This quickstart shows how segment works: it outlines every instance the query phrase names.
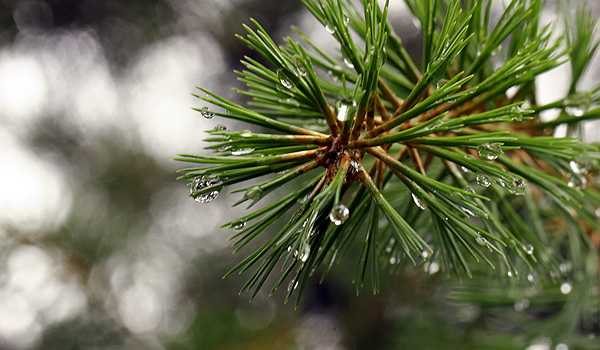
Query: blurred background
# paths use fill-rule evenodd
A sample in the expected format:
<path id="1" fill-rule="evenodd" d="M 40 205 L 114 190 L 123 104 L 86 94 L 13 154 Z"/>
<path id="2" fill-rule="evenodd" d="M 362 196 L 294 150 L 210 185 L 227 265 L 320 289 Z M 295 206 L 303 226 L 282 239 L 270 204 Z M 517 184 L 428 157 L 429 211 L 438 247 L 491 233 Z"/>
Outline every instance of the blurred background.
<path id="1" fill-rule="evenodd" d="M 358 298 L 351 283 L 354 266 L 352 258 L 335 268 L 323 285 L 312 281 L 297 311 L 292 303 L 284 305 L 282 291 L 269 298 L 266 289 L 249 305 L 247 294 L 237 295 L 248 275 L 220 279 L 243 255 L 231 255 L 228 230 L 217 227 L 242 213 L 228 208 L 238 197 L 223 193 L 211 204 L 194 203 L 184 182 L 175 182 L 177 169 L 186 165 L 171 161 L 178 153 L 203 153 L 202 132 L 223 121 L 204 119 L 190 108 L 204 106 L 192 94 L 196 85 L 242 102 L 230 89 L 241 86 L 232 70 L 243 68 L 238 61 L 245 55 L 255 55 L 234 37 L 253 16 L 277 39 L 292 33 L 288 26 L 295 24 L 323 46 L 332 40 L 297 0 L 4 0 L 0 1 L 0 349 L 317 349 L 322 350 L 393 349 L 408 345 L 423 349 L 480 348 L 482 333 L 474 330 L 515 331 L 486 318 L 478 306 L 448 301 L 445 280 L 430 268 L 427 272 L 400 269 L 394 274 L 382 273 L 382 293 L 374 297 L 366 287 Z M 420 35 L 401 0 L 391 0 L 391 17 L 412 53 L 419 55 Z M 548 95 L 551 100 L 561 96 L 560 80 L 566 69 L 549 78 L 556 89 Z M 532 347 L 526 337 L 512 337 L 506 349 Z M 597 86 L 600 77 L 593 68 L 586 83 Z M 555 21 L 554 4 L 549 1 L 546 21 Z M 599 3 L 589 0 L 596 14 Z M 229 128 L 244 128 L 228 123 Z"/>

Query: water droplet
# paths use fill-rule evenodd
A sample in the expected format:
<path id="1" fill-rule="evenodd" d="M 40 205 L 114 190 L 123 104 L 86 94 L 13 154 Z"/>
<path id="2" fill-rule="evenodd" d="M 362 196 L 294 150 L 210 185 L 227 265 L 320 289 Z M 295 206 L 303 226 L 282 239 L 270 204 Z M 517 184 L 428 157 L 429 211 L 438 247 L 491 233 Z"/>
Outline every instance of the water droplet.
<path id="1" fill-rule="evenodd" d="M 506 188 L 511 193 L 515 195 L 524 195 L 527 184 L 524 179 L 523 179 L 519 177 L 515 177 Z"/>
<path id="2" fill-rule="evenodd" d="M 238 156 L 241 155 L 245 155 L 253 152 L 254 150 L 254 148 L 239 148 L 241 149 L 236 149 L 231 151 L 231 154 L 234 155 Z"/>
<path id="3" fill-rule="evenodd" d="M 595 211 L 595 215 L 600 218 L 600 208 L 597 208 Z"/>
<path id="4" fill-rule="evenodd" d="M 345 25 L 348 25 L 350 21 L 350 18 L 346 15 L 344 13 L 344 16 L 343 21 Z"/>
<path id="5" fill-rule="evenodd" d="M 335 34 L 335 28 L 328 22 L 326 22 L 325 25 L 325 29 L 328 33 L 332 35 Z"/>
<path id="6" fill-rule="evenodd" d="M 497 159 L 502 153 L 501 145 L 498 143 L 482 143 L 478 148 L 478 152 L 480 157 L 483 159 L 491 161 Z"/>
<path id="7" fill-rule="evenodd" d="M 215 113 L 210 110 L 209 107 L 205 106 L 206 107 L 202 107 L 201 111 L 200 111 L 202 116 L 206 119 L 209 120 L 215 117 Z"/>
<path id="8" fill-rule="evenodd" d="M 213 188 L 213 190 L 202 194 L 194 198 L 194 200 L 200 203 L 207 203 L 211 202 L 217 198 L 220 192 L 223 187 L 223 181 L 217 177 L 200 176 L 193 179 L 190 190 L 192 194 L 203 189 L 208 188 Z"/>
<path id="9" fill-rule="evenodd" d="M 231 147 L 231 145 L 226 145 L 228 144 L 224 145 L 216 150 L 220 151 L 218 152 L 224 152 L 230 149 Z"/>
<path id="10" fill-rule="evenodd" d="M 283 70 L 282 69 L 278 69 L 280 70 L 277 70 L 277 74 L 279 81 L 281 84 L 283 86 L 288 89 L 293 89 L 294 85 L 293 84 L 286 76 Z"/>
<path id="11" fill-rule="evenodd" d="M 515 272 L 514 274 L 513 271 L 509 270 L 508 272 L 507 270 L 507 276 L 512 278 L 513 277 L 515 276 Z"/>
<path id="12" fill-rule="evenodd" d="M 298 259 L 303 262 L 305 262 L 308 260 L 310 253 L 310 251 L 311 249 L 309 244 L 305 243 L 302 247 L 298 256 Z"/>
<path id="13" fill-rule="evenodd" d="M 344 57 L 343 61 L 346 66 L 351 69 L 353 69 L 354 68 L 354 64 L 346 57 Z"/>
<path id="14" fill-rule="evenodd" d="M 464 190 L 464 191 L 475 194 L 476 193 L 474 189 L 472 187 L 468 186 L 462 189 Z"/>
<path id="15" fill-rule="evenodd" d="M 476 242 L 480 245 L 483 246 L 487 246 L 488 242 L 487 239 L 480 235 L 476 238 Z"/>
<path id="16" fill-rule="evenodd" d="M 560 289 L 561 293 L 565 295 L 567 295 L 571 293 L 572 289 L 572 285 L 568 282 L 565 282 L 561 284 Z"/>
<path id="17" fill-rule="evenodd" d="M 299 205 L 300 204 L 304 204 L 309 200 L 310 196 L 311 195 L 307 195 L 302 198 L 298 200 Z"/>
<path id="18" fill-rule="evenodd" d="M 516 312 L 521 312 L 525 310 L 530 306 L 530 302 L 529 299 L 525 298 L 523 299 L 518 301 L 514 303 L 514 308 Z"/>
<path id="19" fill-rule="evenodd" d="M 337 226 L 341 225 L 342 224 L 348 219 L 350 212 L 348 208 L 343 204 L 338 204 L 338 205 L 334 207 L 331 211 L 329 215 L 330 220 Z"/>
<path id="20" fill-rule="evenodd" d="M 226 126 L 220 124 L 216 125 L 213 129 L 213 131 L 229 131 L 229 130 Z"/>
<path id="21" fill-rule="evenodd" d="M 232 226 L 233 229 L 237 231 L 241 230 L 246 227 L 246 223 L 245 221 L 241 221 L 239 222 L 235 222 Z"/>
<path id="22" fill-rule="evenodd" d="M 469 173 L 470 171 L 471 170 L 464 166 L 461 166 L 461 169 L 463 173 Z"/>
<path id="23" fill-rule="evenodd" d="M 585 113 L 585 109 L 581 106 L 567 106 L 569 107 L 565 107 L 565 111 L 568 115 L 576 117 L 580 117 L 581 116 Z"/>
<path id="24" fill-rule="evenodd" d="M 430 252 L 427 250 L 423 250 L 421 253 L 421 255 L 423 259 L 427 259 L 430 255 Z"/>
<path id="25" fill-rule="evenodd" d="M 412 192 L 412 197 L 414 202 L 417 206 L 418 207 L 422 210 L 426 210 L 427 208 L 427 207 L 423 200 L 418 197 L 418 196 L 413 193 Z"/>
<path id="26" fill-rule="evenodd" d="M 295 284 L 293 279 L 292 281 L 290 281 L 288 285 L 287 290 L 289 292 L 297 288 L 298 284 L 298 282 L 295 282 Z"/>
<path id="27" fill-rule="evenodd" d="M 527 244 L 522 247 L 525 252 L 529 255 L 532 255 L 534 252 L 534 248 L 531 244 Z"/>
<path id="28" fill-rule="evenodd" d="M 257 201 L 262 198 L 263 194 L 262 188 L 259 186 L 253 186 L 247 190 L 244 195 L 244 197 L 252 200 Z"/>
<path id="29" fill-rule="evenodd" d="M 295 66 L 297 75 L 302 77 L 307 76 L 307 72 L 306 69 L 305 69 L 301 59 L 298 55 L 295 55 L 294 58 Z"/>
<path id="30" fill-rule="evenodd" d="M 536 279 L 534 275 L 530 273 L 530 274 L 527 275 L 527 280 L 532 283 L 533 283 L 537 280 Z"/>
<path id="31" fill-rule="evenodd" d="M 397 260 L 396 257 L 391 257 L 389 261 L 392 265 L 396 263 Z"/>
<path id="32" fill-rule="evenodd" d="M 566 344 L 562 343 L 559 343 L 555 348 L 555 350 L 569 350 L 569 348 Z"/>
<path id="33" fill-rule="evenodd" d="M 461 207 L 463 206 L 459 207 L 466 215 L 471 216 L 476 216 L 471 210 L 465 207 Z"/>
<path id="34" fill-rule="evenodd" d="M 386 247 L 385 251 L 389 253 L 390 252 L 392 251 L 392 247 L 388 246 L 389 247 Z"/>
<path id="35" fill-rule="evenodd" d="M 383 48 L 380 52 L 378 56 L 378 68 L 381 68 L 387 61 L 387 52 L 386 48 Z"/>
<path id="36" fill-rule="evenodd" d="M 568 174 L 568 180 L 567 184 L 568 186 L 577 190 L 585 189 L 587 186 L 587 181 L 584 176 Z"/>
<path id="37" fill-rule="evenodd" d="M 448 83 L 448 80 L 446 79 L 441 79 L 437 81 L 436 85 L 436 89 L 438 90 Z"/>
<path id="38" fill-rule="evenodd" d="M 520 106 L 515 106 L 511 108 L 511 116 L 510 120 L 514 122 L 516 121 L 520 121 L 523 119 L 523 115 L 524 111 Z"/>
<path id="39" fill-rule="evenodd" d="M 428 63 L 427 68 L 427 73 L 429 73 L 430 74 L 432 78 L 442 78 L 446 72 L 446 66 L 448 62 L 449 61 L 445 61 L 443 57 L 442 58 L 438 58 Z"/>
<path id="40" fill-rule="evenodd" d="M 253 135 L 251 131 L 247 130 L 243 130 L 238 133 L 238 136 L 246 138 L 251 137 Z"/>
<path id="41" fill-rule="evenodd" d="M 491 181 L 488 175 L 487 175 L 483 173 L 478 173 L 476 177 L 476 180 L 478 184 L 479 185 L 486 188 L 490 186 L 491 185 Z"/>

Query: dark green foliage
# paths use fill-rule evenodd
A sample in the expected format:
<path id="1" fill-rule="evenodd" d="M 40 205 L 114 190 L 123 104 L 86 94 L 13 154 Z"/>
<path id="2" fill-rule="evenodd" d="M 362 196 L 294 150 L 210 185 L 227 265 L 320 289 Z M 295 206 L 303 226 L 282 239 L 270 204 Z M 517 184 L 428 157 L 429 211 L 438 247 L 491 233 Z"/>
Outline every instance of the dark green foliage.
<path id="1" fill-rule="evenodd" d="M 284 46 L 278 46 L 255 20 L 240 39 L 264 58 L 270 67 L 246 57 L 242 62 L 248 70 L 237 72 L 249 89 L 239 92 L 252 98 L 249 109 L 203 89 L 199 98 L 221 109 L 199 111 L 273 130 L 271 134 L 216 129 L 208 132 L 216 155 L 183 155 L 177 160 L 203 164 L 199 168 L 184 169 L 183 179 L 192 179 L 192 197 L 202 198 L 229 185 L 271 174 L 269 178 L 235 191 L 245 193 L 236 205 L 248 201 L 253 206 L 282 184 L 303 177 L 296 190 L 239 219 L 223 226 L 238 229 L 233 237 L 237 250 L 258 239 L 263 244 L 229 272 L 253 270 L 245 287 L 254 296 L 272 274 L 280 274 L 271 291 L 288 284 L 286 301 L 296 290 L 299 299 L 310 275 L 322 270 L 324 275 L 355 245 L 359 245 L 354 280 L 359 291 L 369 274 L 376 293 L 381 266 L 411 265 L 440 266 L 442 270 L 472 277 L 469 283 L 486 291 L 456 289 L 455 298 L 493 302 L 501 288 L 484 287 L 486 270 L 499 278 L 497 283 L 555 285 L 582 282 L 578 294 L 591 292 L 597 280 L 597 254 L 592 238 L 600 232 L 597 213 L 600 200 L 597 183 L 600 155 L 600 145 L 581 142 L 573 132 L 562 138 L 549 137 L 557 124 L 569 123 L 571 132 L 584 120 L 599 119 L 599 87 L 590 92 L 577 91 L 577 84 L 597 48 L 593 19 L 583 9 L 568 20 L 566 41 L 551 39 L 552 26 L 539 27 L 542 0 L 513 0 L 490 30 L 492 1 L 406 0 L 408 7 L 423 26 L 423 65 L 413 61 L 387 20 L 387 6 L 380 8 L 375 1 L 363 0 L 360 7 L 353 2 L 330 0 L 302 0 L 308 9 L 340 44 L 337 55 L 328 55 L 295 27 L 304 44 L 287 37 Z M 573 77 L 568 97 L 548 105 L 536 105 L 536 77 L 570 60 Z M 539 112 L 551 109 L 563 111 L 556 120 L 541 122 Z M 564 300 L 566 293 L 550 288 L 545 302 Z M 580 316 L 591 305 L 577 304 L 568 309 Z M 198 186 L 200 179 L 219 179 L 214 186 Z M 278 232 L 267 230 L 277 219 L 283 222 Z M 567 261 L 573 266 L 566 272 L 559 267 Z"/>

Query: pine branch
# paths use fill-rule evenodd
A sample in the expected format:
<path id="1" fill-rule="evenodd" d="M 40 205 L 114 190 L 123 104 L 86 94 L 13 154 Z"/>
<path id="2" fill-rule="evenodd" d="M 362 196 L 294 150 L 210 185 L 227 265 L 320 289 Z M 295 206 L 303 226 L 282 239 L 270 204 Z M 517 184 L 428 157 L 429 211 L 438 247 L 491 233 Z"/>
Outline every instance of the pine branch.
<path id="1" fill-rule="evenodd" d="M 266 65 L 247 57 L 241 62 L 248 69 L 237 73 L 247 89 L 235 90 L 252 99 L 247 108 L 200 88 L 206 95 L 196 96 L 214 106 L 197 109 L 206 117 L 237 120 L 267 131 L 231 131 L 221 126 L 207 132 L 210 155 L 183 154 L 176 160 L 193 163 L 196 167 L 181 170 L 191 186 L 191 196 L 203 204 L 213 201 L 225 187 L 242 182 L 249 182 L 232 193 L 244 193 L 236 205 L 250 201 L 251 213 L 222 226 L 238 230 L 233 236 L 236 252 L 249 249 L 249 242 L 260 242 L 260 246 L 227 274 L 252 270 L 250 280 L 241 288 L 255 296 L 273 274 L 280 276 L 272 286 L 271 294 L 287 282 L 286 301 L 296 292 L 298 303 L 310 276 L 320 271 L 324 279 L 334 264 L 356 250 L 354 281 L 359 292 L 370 274 L 374 293 L 379 290 L 379 268 L 409 261 L 409 265 L 438 264 L 446 274 L 451 271 L 472 277 L 469 288 L 455 288 L 453 298 L 494 304 L 500 290 L 477 291 L 486 264 L 507 281 L 527 275 L 547 285 L 559 282 L 561 261 L 570 260 L 591 279 L 576 275 L 574 281 L 598 281 L 592 262 L 580 259 L 584 254 L 597 260 L 592 236 L 600 234 L 597 216 L 600 198 L 596 176 L 600 170 L 600 148 L 572 137 L 556 138 L 544 135 L 542 130 L 562 124 L 576 125 L 600 117 L 600 86 L 586 92 L 576 88 L 598 47 L 593 18 L 582 9 L 568 19 L 566 40 L 551 38 L 552 27 L 539 28 L 543 0 L 512 0 L 490 30 L 492 1 L 466 0 L 405 1 L 423 27 L 423 69 L 418 68 L 387 20 L 387 2 L 381 9 L 376 0 L 363 0 L 360 7 L 349 1 L 327 0 L 301 0 L 337 42 L 340 50 L 332 56 L 296 27 L 303 44 L 288 37 L 280 47 L 254 19 L 241 40 L 265 60 Z M 569 61 L 573 72 L 569 96 L 549 104 L 536 105 L 535 78 Z M 295 190 L 282 197 L 270 198 L 262 209 L 252 206 L 292 180 Z M 540 123 L 539 113 L 553 108 L 563 111 L 557 119 Z M 541 303 L 565 299 L 550 290 L 547 296 L 539 296 Z M 515 97 L 506 97 L 508 88 L 519 89 Z M 581 314 L 585 312 L 580 304 L 568 309 Z M 499 301 L 514 302 L 516 296 L 510 295 Z"/>

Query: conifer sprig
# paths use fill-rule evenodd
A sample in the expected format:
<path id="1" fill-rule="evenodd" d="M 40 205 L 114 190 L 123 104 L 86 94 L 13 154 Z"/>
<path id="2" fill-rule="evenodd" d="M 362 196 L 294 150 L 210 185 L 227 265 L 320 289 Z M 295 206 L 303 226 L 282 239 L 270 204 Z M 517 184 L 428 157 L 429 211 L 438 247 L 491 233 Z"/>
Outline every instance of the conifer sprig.
<path id="1" fill-rule="evenodd" d="M 279 199 L 273 194 L 269 203 L 223 226 L 237 230 L 232 238 L 237 252 L 256 240 L 262 245 L 227 274 L 254 269 L 243 291 L 252 291 L 252 298 L 278 269 L 271 293 L 288 281 L 287 301 L 296 291 L 299 299 L 310 275 L 322 270 L 324 275 L 357 245 L 355 280 L 358 292 L 370 273 L 374 292 L 379 290 L 378 274 L 381 266 L 437 264 L 444 270 L 477 277 L 482 262 L 508 277 L 534 275 L 541 280 L 555 280 L 561 261 L 580 251 L 594 249 L 589 237 L 598 233 L 597 214 L 600 194 L 593 180 L 599 171 L 600 147 L 572 137 L 556 138 L 543 134 L 556 125 L 600 118 L 600 86 L 589 93 L 577 91 L 577 83 L 599 46 L 592 36 L 593 19 L 580 11 L 577 16 L 584 19 L 569 29 L 566 42 L 550 38 L 551 27 L 539 28 L 542 0 L 512 0 L 491 30 L 491 1 L 465 0 L 405 0 L 421 24 L 423 35 L 423 65 L 418 67 L 387 20 L 387 4 L 380 9 L 376 0 L 362 0 L 359 7 L 349 1 L 327 0 L 301 0 L 339 45 L 338 55 L 326 53 L 298 28 L 293 28 L 304 43 L 288 38 L 279 46 L 254 19 L 240 39 L 268 63 L 246 56 L 242 62 L 247 69 L 236 73 L 248 89 L 237 91 L 252 99 L 247 108 L 201 88 L 199 98 L 214 106 L 197 109 L 206 117 L 235 120 L 257 127 L 257 131 L 231 131 L 220 125 L 208 132 L 208 149 L 217 155 L 182 155 L 176 160 L 198 164 L 193 168 L 182 169 L 182 179 L 190 180 L 191 195 L 199 202 L 212 202 L 224 187 L 250 180 L 250 184 L 232 191 L 244 194 L 235 205 L 247 202 L 251 208 L 270 193 L 294 180 L 293 191 Z M 536 106 L 535 77 L 571 60 L 573 76 L 569 97 L 548 105 Z M 540 123 L 539 113 L 552 108 L 563 111 L 557 119 Z M 506 96 L 509 89 L 518 91 L 513 97 Z M 571 253 L 560 255 L 565 247 L 571 247 Z"/>

